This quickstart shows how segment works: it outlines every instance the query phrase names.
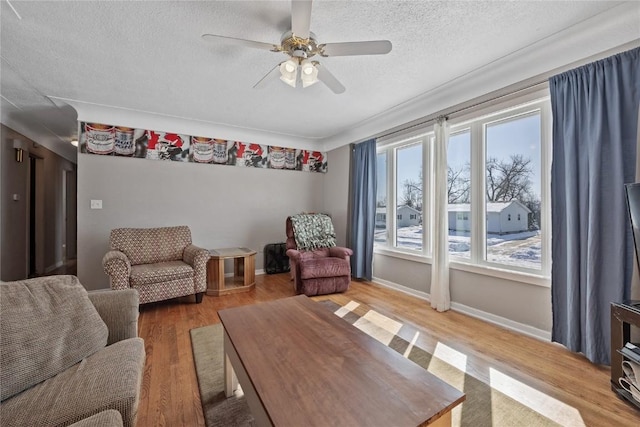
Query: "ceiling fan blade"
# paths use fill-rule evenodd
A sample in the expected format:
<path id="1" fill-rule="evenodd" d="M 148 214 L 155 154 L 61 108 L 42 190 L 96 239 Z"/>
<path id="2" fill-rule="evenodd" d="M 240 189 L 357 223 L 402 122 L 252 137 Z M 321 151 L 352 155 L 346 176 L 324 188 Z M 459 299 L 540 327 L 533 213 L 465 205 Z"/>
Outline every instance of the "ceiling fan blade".
<path id="1" fill-rule="evenodd" d="M 280 46 L 268 43 L 261 42 L 237 38 L 217 35 L 211 34 L 204 34 L 201 36 L 205 41 L 209 41 L 220 42 L 240 46 L 272 51 L 276 52 L 280 51 Z"/>
<path id="2" fill-rule="evenodd" d="M 278 74 L 278 71 L 281 64 L 278 64 L 263 77 L 252 87 L 255 89 L 260 89 L 265 87 L 267 83 L 268 83 L 273 80 L 273 77 Z"/>
<path id="3" fill-rule="evenodd" d="M 321 53 L 322 56 L 339 56 L 362 55 L 371 55 L 386 54 L 390 52 L 392 48 L 391 42 L 387 40 L 378 40 L 374 41 L 352 42 L 331 43 L 320 45 Z"/>
<path id="4" fill-rule="evenodd" d="M 346 88 L 337 80 L 335 76 L 328 71 L 322 64 L 318 63 L 315 67 L 318 69 L 318 73 L 317 78 L 321 81 L 335 93 L 338 94 L 345 92 Z"/>
<path id="5" fill-rule="evenodd" d="M 292 0 L 291 7 L 291 29 L 294 35 L 304 39 L 308 39 L 310 34 L 310 24 L 312 4 L 312 0 Z"/>

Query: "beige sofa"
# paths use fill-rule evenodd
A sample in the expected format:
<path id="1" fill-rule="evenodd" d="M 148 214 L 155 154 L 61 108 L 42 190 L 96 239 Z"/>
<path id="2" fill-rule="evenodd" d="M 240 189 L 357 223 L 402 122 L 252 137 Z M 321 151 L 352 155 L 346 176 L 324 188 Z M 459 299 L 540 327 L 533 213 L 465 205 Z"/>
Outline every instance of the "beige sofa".
<path id="1" fill-rule="evenodd" d="M 137 337 L 138 295 L 136 290 L 87 292 L 75 276 L 52 276 L 0 284 L 0 391 L 1 395 L 0 418 L 2 426 L 66 426 L 75 423 L 79 426 L 100 425 L 114 425 L 135 426 L 145 356 L 144 341 Z"/>
<path id="2" fill-rule="evenodd" d="M 146 228 L 119 228 L 111 231 L 110 240 L 110 250 L 103 258 L 104 271 L 109 276 L 111 288 L 115 290 L 134 288 L 138 290 L 141 304 L 196 294 L 196 302 L 200 303 L 207 288 L 206 275 L 206 268 L 209 257 L 209 252 L 192 244 L 190 229 L 186 226 L 176 226 L 174 227 Z"/>

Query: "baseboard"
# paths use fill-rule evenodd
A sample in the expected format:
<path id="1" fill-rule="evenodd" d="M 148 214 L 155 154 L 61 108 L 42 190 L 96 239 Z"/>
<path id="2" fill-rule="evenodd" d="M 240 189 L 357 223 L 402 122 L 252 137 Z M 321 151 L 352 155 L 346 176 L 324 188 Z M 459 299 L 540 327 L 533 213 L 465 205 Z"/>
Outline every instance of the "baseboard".
<path id="1" fill-rule="evenodd" d="M 500 316 L 490 313 L 452 301 L 450 309 L 490 323 L 495 324 L 522 334 L 548 342 L 551 342 L 551 333 L 547 331 Z M 430 294 L 420 291 L 415 290 L 399 284 L 382 279 L 374 277 L 372 282 L 384 287 L 392 289 L 430 302 Z"/>
<path id="2" fill-rule="evenodd" d="M 55 263 L 55 264 L 45 268 L 45 274 L 49 273 L 58 268 L 63 266 L 64 265 L 64 261 L 61 260 Z"/>
<path id="3" fill-rule="evenodd" d="M 451 307 L 452 310 L 489 322 L 540 340 L 550 342 L 551 340 L 551 332 L 547 331 L 500 316 L 473 308 L 460 303 L 452 302 Z"/>
<path id="4" fill-rule="evenodd" d="M 430 294 L 426 293 L 427 292 L 418 291 L 396 283 L 375 277 L 373 277 L 371 282 L 373 282 L 387 288 L 395 290 L 415 297 L 423 300 L 430 301 Z"/>

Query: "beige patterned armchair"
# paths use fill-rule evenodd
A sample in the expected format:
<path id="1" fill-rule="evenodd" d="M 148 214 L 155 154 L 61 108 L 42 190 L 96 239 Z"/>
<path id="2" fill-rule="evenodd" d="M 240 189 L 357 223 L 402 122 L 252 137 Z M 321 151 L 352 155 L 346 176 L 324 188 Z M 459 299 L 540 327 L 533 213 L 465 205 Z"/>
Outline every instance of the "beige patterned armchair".
<path id="1" fill-rule="evenodd" d="M 141 304 L 195 294 L 196 302 L 200 303 L 207 288 L 206 275 L 206 267 L 209 256 L 209 252 L 192 244 L 190 229 L 186 226 L 150 228 L 121 228 L 112 230 L 110 237 L 110 250 L 103 258 L 104 271 L 110 278 L 110 285 L 113 290 L 133 288 L 138 290 Z"/>

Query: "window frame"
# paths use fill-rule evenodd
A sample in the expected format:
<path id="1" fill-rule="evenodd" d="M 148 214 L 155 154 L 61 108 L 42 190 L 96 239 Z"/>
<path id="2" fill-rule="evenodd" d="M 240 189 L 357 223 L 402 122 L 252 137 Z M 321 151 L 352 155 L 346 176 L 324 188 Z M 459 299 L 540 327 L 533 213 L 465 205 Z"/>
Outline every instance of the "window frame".
<path id="1" fill-rule="evenodd" d="M 387 168 L 386 174 L 387 178 L 387 219 L 386 223 L 387 237 L 386 244 L 374 243 L 374 252 L 395 256 L 421 262 L 428 262 L 431 258 L 431 229 L 430 225 L 431 213 L 431 166 L 433 129 L 429 131 L 423 130 L 409 134 L 404 133 L 385 142 L 378 141 L 376 155 L 386 152 L 387 160 L 386 164 Z M 399 220 L 398 215 L 397 174 L 398 150 L 422 144 L 422 173 L 423 177 L 422 202 L 422 248 L 418 250 L 397 246 L 397 225 Z"/>
<path id="2" fill-rule="evenodd" d="M 469 213 L 471 249 L 469 258 L 450 257 L 450 268 L 536 285 L 550 287 L 551 259 L 551 219 L 550 202 L 551 146 L 551 110 L 547 88 L 516 97 L 511 97 L 505 102 L 494 102 L 449 119 L 450 135 L 468 130 L 471 138 L 470 150 L 471 208 Z M 540 133 L 541 151 L 540 164 L 541 198 L 542 210 L 540 216 L 541 247 L 541 270 L 533 269 L 486 261 L 486 200 L 485 193 L 486 125 L 511 118 L 533 114 L 540 114 Z M 387 151 L 387 199 L 394 203 L 387 203 L 387 245 L 374 244 L 374 253 L 425 263 L 431 263 L 431 236 L 433 232 L 432 217 L 433 172 L 432 155 L 434 134 L 432 125 L 415 128 L 406 132 L 402 132 L 396 137 L 389 137 L 378 140 L 377 154 Z M 393 205 L 395 214 L 396 168 L 395 149 L 406 145 L 423 137 L 423 208 L 422 212 L 423 238 L 423 251 L 407 251 L 395 246 L 396 221 L 394 215 L 389 215 L 389 208 Z"/>

